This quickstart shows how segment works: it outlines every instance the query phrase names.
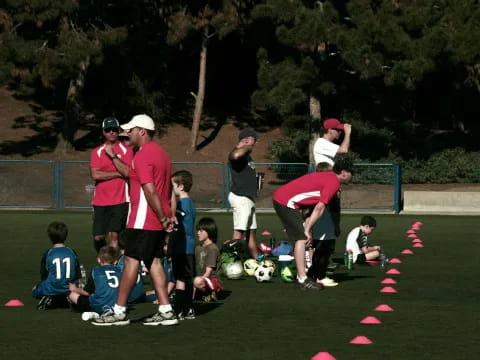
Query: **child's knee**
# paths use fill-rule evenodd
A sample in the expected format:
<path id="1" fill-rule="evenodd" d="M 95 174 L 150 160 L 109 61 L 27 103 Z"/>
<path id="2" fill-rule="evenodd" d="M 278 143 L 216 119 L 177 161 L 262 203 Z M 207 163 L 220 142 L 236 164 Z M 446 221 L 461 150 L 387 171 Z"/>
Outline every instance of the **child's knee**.
<path id="1" fill-rule="evenodd" d="M 194 278 L 193 282 L 193 286 L 197 289 L 204 289 L 205 287 L 205 282 L 203 278 L 198 276 Z"/>

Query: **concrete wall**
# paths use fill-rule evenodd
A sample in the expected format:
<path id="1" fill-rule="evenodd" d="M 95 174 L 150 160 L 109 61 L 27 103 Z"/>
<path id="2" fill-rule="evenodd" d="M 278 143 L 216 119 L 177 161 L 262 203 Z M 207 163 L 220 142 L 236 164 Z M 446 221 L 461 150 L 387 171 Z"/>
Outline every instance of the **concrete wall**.
<path id="1" fill-rule="evenodd" d="M 404 204 L 402 214 L 440 214 L 463 215 L 480 215 L 480 192 L 448 192 L 426 191 L 404 191 Z"/>

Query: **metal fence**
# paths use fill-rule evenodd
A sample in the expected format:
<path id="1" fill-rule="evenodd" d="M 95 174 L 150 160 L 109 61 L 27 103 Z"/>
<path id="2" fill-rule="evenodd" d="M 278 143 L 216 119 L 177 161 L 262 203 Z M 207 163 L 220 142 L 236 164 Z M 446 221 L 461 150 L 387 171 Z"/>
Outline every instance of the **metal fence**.
<path id="1" fill-rule="evenodd" d="M 63 161 L 57 162 L 45 160 L 0 160 L 0 207 L 5 208 L 83 209 L 90 209 L 94 188 L 94 184 L 90 177 L 89 165 L 88 161 Z M 352 211 L 399 212 L 401 204 L 401 174 L 399 165 L 386 163 L 378 164 L 363 164 L 354 165 L 355 173 L 351 184 L 343 186 L 341 198 L 343 211 Z M 199 210 L 229 210 L 227 196 L 230 189 L 230 169 L 226 164 L 219 162 L 173 162 L 172 172 L 182 169 L 190 171 L 194 179 L 191 195 Z M 256 163 L 256 171 L 265 173 L 264 185 L 258 196 L 256 203 L 258 209 L 272 210 L 271 196 L 278 187 L 295 178 L 312 171 L 313 167 L 305 163 Z"/>

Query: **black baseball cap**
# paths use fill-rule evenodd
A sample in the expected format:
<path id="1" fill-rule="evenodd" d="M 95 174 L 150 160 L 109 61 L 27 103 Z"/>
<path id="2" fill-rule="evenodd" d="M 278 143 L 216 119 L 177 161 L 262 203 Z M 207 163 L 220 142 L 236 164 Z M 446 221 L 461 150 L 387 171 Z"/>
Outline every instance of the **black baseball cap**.
<path id="1" fill-rule="evenodd" d="M 260 136 L 259 135 L 253 128 L 249 127 L 248 127 L 241 130 L 240 129 L 239 136 L 239 140 L 241 140 L 248 137 L 252 137 L 256 140 L 258 140 Z"/>
<path id="2" fill-rule="evenodd" d="M 103 129 L 112 128 L 120 128 L 120 126 L 119 122 L 115 117 L 111 116 L 105 118 L 102 123 L 102 127 Z"/>

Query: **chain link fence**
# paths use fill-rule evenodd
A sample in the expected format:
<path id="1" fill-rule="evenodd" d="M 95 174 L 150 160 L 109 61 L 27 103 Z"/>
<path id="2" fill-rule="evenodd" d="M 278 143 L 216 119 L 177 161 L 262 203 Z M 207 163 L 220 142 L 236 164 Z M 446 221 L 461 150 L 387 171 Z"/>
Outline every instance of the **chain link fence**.
<path id="1" fill-rule="evenodd" d="M 82 209 L 90 209 L 95 184 L 90 178 L 89 161 L 63 161 L 57 162 L 45 160 L 0 160 L 0 207 L 5 208 Z M 342 187 L 342 211 L 390 211 L 399 212 L 401 204 L 401 177 L 399 165 L 386 164 L 355 164 L 353 182 Z M 199 210 L 230 210 L 227 198 L 230 188 L 230 169 L 226 164 L 219 162 L 172 162 L 172 173 L 183 169 L 191 172 L 194 180 L 191 196 Z M 259 191 L 256 205 L 259 210 L 272 210 L 271 198 L 277 188 L 291 180 L 312 171 L 313 166 L 303 163 L 255 163 L 256 172 L 264 174 L 263 188 Z"/>

